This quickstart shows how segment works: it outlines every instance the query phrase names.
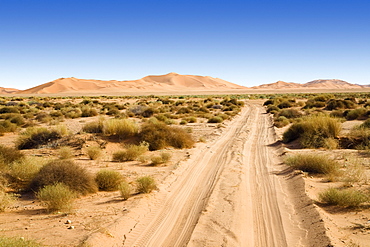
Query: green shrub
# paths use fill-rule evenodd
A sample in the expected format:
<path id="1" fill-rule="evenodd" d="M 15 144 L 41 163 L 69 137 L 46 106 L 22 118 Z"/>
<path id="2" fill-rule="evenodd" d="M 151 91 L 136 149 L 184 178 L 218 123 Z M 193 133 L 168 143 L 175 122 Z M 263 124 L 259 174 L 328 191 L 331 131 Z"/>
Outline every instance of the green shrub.
<path id="1" fill-rule="evenodd" d="M 13 162 L 10 166 L 9 172 L 10 180 L 12 187 L 17 190 L 26 191 L 28 190 L 31 182 L 37 174 L 42 167 L 46 162 L 44 159 L 36 157 L 32 157 L 28 156 L 24 158 Z"/>
<path id="2" fill-rule="evenodd" d="M 333 118 L 323 115 L 315 115 L 313 116 L 309 116 L 305 118 L 301 121 L 293 124 L 283 135 L 283 142 L 286 143 L 300 138 L 300 142 L 303 147 L 308 148 L 315 148 L 324 147 L 325 139 L 330 138 L 335 138 L 339 135 L 341 128 L 341 124 L 337 119 Z"/>
<path id="3" fill-rule="evenodd" d="M 149 176 L 142 176 L 144 177 L 140 177 L 136 180 L 137 184 L 137 188 L 139 193 L 149 193 L 155 189 L 157 188 L 156 183 L 153 177 Z"/>
<path id="4" fill-rule="evenodd" d="M 17 199 L 14 194 L 7 193 L 1 190 L 0 191 L 0 212 L 4 212 L 6 208 L 10 206 L 16 202 L 17 200 Z"/>
<path id="5" fill-rule="evenodd" d="M 101 117 L 98 121 L 90 122 L 91 123 L 86 123 L 83 127 L 83 131 L 87 133 L 103 133 L 104 123 L 105 120 L 102 118 Z"/>
<path id="6" fill-rule="evenodd" d="M 47 185 L 39 190 L 36 194 L 36 196 L 46 207 L 50 212 L 60 211 L 69 212 L 72 208 L 72 204 L 75 198 L 76 198 L 76 194 L 72 189 L 71 191 L 70 187 L 62 183 L 56 183 L 51 185 Z"/>
<path id="7" fill-rule="evenodd" d="M 72 190 L 84 195 L 89 193 L 93 193 L 97 191 L 97 187 L 93 177 L 86 169 L 81 167 L 70 160 L 55 160 L 50 162 L 41 168 L 39 172 L 34 178 L 31 183 L 31 190 L 37 191 L 42 188 L 48 185 L 52 185 L 56 183 L 62 183 L 68 186 Z"/>
<path id="8" fill-rule="evenodd" d="M 31 127 L 26 129 L 26 131 L 22 132 L 18 139 L 16 141 L 16 147 L 19 149 L 28 149 L 37 148 L 40 146 L 45 145 L 52 141 L 62 138 L 64 134 L 65 136 L 65 131 L 62 130 L 64 129 L 49 129 L 42 127 Z"/>
<path id="9" fill-rule="evenodd" d="M 41 247 L 42 245 L 33 240 L 25 240 L 24 238 L 18 237 L 10 237 L 0 236 L 0 247 Z"/>
<path id="10" fill-rule="evenodd" d="M 158 150 L 170 146 L 181 149 L 184 148 L 189 148 L 193 147 L 194 143 L 195 143 L 191 135 L 182 129 L 174 127 L 168 126 L 162 123 L 156 123 L 148 122 L 142 126 L 142 129 L 139 135 L 140 139 L 145 142 L 149 143 L 149 150 Z"/>
<path id="11" fill-rule="evenodd" d="M 339 171 L 339 165 L 335 160 L 331 159 L 326 156 L 314 154 L 298 154 L 290 156 L 289 156 L 285 159 L 285 163 L 288 165 L 305 172 L 323 174 L 337 174 Z"/>
<path id="12" fill-rule="evenodd" d="M 223 122 L 223 118 L 222 118 L 218 116 L 213 116 L 215 117 L 210 117 L 212 118 L 208 119 L 208 123 L 222 123 Z"/>
<path id="13" fill-rule="evenodd" d="M 118 172 L 113 170 L 100 170 L 96 175 L 95 180 L 98 186 L 99 190 L 108 191 L 113 191 L 118 190 L 120 184 L 123 180 L 123 176 Z"/>
<path id="14" fill-rule="evenodd" d="M 4 120 L 6 121 L 0 121 L 0 134 L 2 134 L 8 132 L 15 132 L 17 129 L 18 128 L 16 124 L 12 123 L 8 120 Z"/>
<path id="15" fill-rule="evenodd" d="M 98 115 L 98 111 L 94 108 L 86 107 L 84 107 L 82 108 L 81 117 L 91 117 L 96 116 Z"/>
<path id="16" fill-rule="evenodd" d="M 137 160 L 139 156 L 143 155 L 144 153 L 148 151 L 148 145 L 147 143 L 143 143 L 139 145 L 131 145 L 127 146 L 126 150 L 124 150 L 118 151 L 113 154 L 113 161 L 119 162 L 132 161 Z"/>
<path id="17" fill-rule="evenodd" d="M 0 163 L 7 165 L 11 164 L 11 163 L 22 159 L 23 157 L 24 159 L 24 154 L 22 153 L 18 150 L 14 148 L 5 146 L 0 144 Z"/>
<path id="18" fill-rule="evenodd" d="M 89 146 L 86 150 L 88 156 L 91 160 L 95 160 L 99 159 L 102 155 L 102 149 L 98 146 Z"/>
<path id="19" fill-rule="evenodd" d="M 134 122 L 128 119 L 111 119 L 103 123 L 105 124 L 104 125 L 103 130 L 104 135 L 109 136 L 114 136 L 120 139 L 133 137 L 137 134 L 139 129 L 137 124 Z"/>
<path id="20" fill-rule="evenodd" d="M 288 119 L 287 118 L 283 116 L 279 116 L 278 118 L 274 119 L 274 126 L 278 127 L 276 128 L 281 128 L 289 124 L 290 123 Z"/>
<path id="21" fill-rule="evenodd" d="M 62 146 L 64 147 L 60 147 L 58 151 L 58 155 L 60 159 L 71 159 L 73 156 L 73 149 L 71 147 L 67 146 Z"/>
<path id="22" fill-rule="evenodd" d="M 285 108 L 289 108 L 293 106 L 291 103 L 292 102 L 286 101 L 281 102 L 279 105 L 278 103 L 278 108 L 282 109 Z"/>
<path id="23" fill-rule="evenodd" d="M 169 153 L 162 153 L 158 156 L 155 156 L 151 157 L 152 166 L 153 165 L 157 165 L 167 163 L 171 158 L 173 156 Z"/>
<path id="24" fill-rule="evenodd" d="M 319 198 L 321 202 L 325 203 L 325 204 L 338 206 L 343 207 L 357 207 L 361 205 L 361 204 L 369 201 L 369 197 L 364 194 L 361 192 L 354 189 L 342 189 L 342 190 L 334 188 L 330 188 L 325 191 L 319 194 Z"/>
<path id="25" fill-rule="evenodd" d="M 125 181 L 124 181 L 119 184 L 118 189 L 120 193 L 122 198 L 124 199 L 122 200 L 127 200 L 127 199 L 132 196 L 131 195 L 132 189 L 130 184 Z"/>
<path id="26" fill-rule="evenodd" d="M 365 108 L 358 108 L 353 110 L 352 110 L 347 113 L 346 118 L 348 120 L 353 120 L 363 118 L 367 118 L 366 114 L 367 112 Z"/>
<path id="27" fill-rule="evenodd" d="M 279 116 L 282 116 L 288 118 L 298 118 L 302 116 L 302 113 L 295 109 L 284 109 L 279 112 Z"/>

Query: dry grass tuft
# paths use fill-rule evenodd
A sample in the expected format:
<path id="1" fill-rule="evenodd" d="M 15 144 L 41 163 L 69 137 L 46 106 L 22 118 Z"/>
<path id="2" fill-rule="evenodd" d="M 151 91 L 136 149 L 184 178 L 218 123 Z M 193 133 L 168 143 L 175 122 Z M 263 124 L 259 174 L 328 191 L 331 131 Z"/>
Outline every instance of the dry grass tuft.
<path id="1" fill-rule="evenodd" d="M 42 188 L 36 193 L 36 197 L 46 206 L 47 210 L 51 212 L 60 211 L 67 212 L 71 211 L 73 202 L 76 197 L 76 193 L 69 188 L 70 187 L 62 183 L 57 183 L 52 185 L 48 185 Z"/>

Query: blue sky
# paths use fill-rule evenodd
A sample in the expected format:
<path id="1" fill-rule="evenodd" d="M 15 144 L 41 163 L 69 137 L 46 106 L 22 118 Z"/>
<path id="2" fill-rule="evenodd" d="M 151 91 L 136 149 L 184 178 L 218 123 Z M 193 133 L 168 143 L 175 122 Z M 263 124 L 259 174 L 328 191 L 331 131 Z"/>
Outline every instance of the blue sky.
<path id="1" fill-rule="evenodd" d="M 138 79 L 148 75 L 159 75 L 171 72 L 216 77 L 245 86 L 251 86 L 280 81 L 303 83 L 316 79 L 342 79 L 351 83 L 370 84 L 370 0 L 257 0 L 253 1 L 225 0 L 134 0 L 130 1 L 102 0 L 0 0 L 0 86 L 25 89 L 63 77 L 74 77 L 87 79 L 126 80 Z"/>

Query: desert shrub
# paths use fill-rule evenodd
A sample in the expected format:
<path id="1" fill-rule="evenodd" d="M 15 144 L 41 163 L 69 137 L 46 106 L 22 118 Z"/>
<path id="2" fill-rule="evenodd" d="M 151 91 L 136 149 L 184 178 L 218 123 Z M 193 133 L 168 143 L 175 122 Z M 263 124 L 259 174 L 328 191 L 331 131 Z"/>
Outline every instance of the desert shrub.
<path id="1" fill-rule="evenodd" d="M 281 109 L 274 105 L 270 105 L 267 109 L 266 111 L 269 113 L 272 113 L 273 114 L 280 111 Z"/>
<path id="2" fill-rule="evenodd" d="M 158 156 L 155 156 L 151 157 L 151 162 L 153 165 L 157 165 L 167 163 L 171 158 L 173 156 L 169 153 L 162 153 Z"/>
<path id="3" fill-rule="evenodd" d="M 109 120 L 104 122 L 103 131 L 104 135 L 110 136 L 114 136 L 120 139 L 133 137 L 137 134 L 139 129 L 137 124 L 134 122 L 128 119 L 111 119 Z"/>
<path id="4" fill-rule="evenodd" d="M 188 122 L 187 121 L 183 119 L 184 120 L 182 120 L 178 123 L 181 125 L 186 125 Z"/>
<path id="5" fill-rule="evenodd" d="M 302 113 L 299 111 L 295 109 L 284 109 L 279 112 L 279 116 L 282 116 L 286 118 L 298 118 L 302 116 Z"/>
<path id="6" fill-rule="evenodd" d="M 360 126 L 360 128 L 369 128 L 370 130 L 370 119 L 368 119 L 364 121 Z"/>
<path id="7" fill-rule="evenodd" d="M 321 202 L 325 203 L 325 204 L 338 206 L 343 207 L 357 207 L 361 205 L 361 204 L 369 201 L 369 197 L 363 193 L 354 189 L 344 189 L 330 188 L 325 191 L 319 194 L 319 198 Z"/>
<path id="8" fill-rule="evenodd" d="M 337 149 L 339 144 L 338 140 L 333 138 L 326 138 L 324 141 L 323 147 L 327 149 L 333 150 L 331 149 Z"/>
<path id="9" fill-rule="evenodd" d="M 289 124 L 290 123 L 288 119 L 287 118 L 283 116 L 279 116 L 278 118 L 274 119 L 274 126 L 278 127 L 276 128 L 281 128 Z"/>
<path id="10" fill-rule="evenodd" d="M 70 119 L 80 118 L 82 113 L 82 112 L 79 108 L 75 107 L 64 107 L 66 108 L 62 108 L 61 110 L 63 114 L 66 118 L 72 118 Z"/>
<path id="11" fill-rule="evenodd" d="M 91 160 L 95 160 L 99 159 L 102 155 L 102 149 L 98 146 L 89 146 L 86 150 L 87 155 Z"/>
<path id="12" fill-rule="evenodd" d="M 320 101 L 316 101 L 313 99 L 309 99 L 311 100 L 307 100 L 304 107 L 303 107 L 304 109 L 319 108 L 325 107 L 326 103 L 325 105 L 325 102 Z"/>
<path id="13" fill-rule="evenodd" d="M 284 101 L 277 105 L 278 107 L 278 108 L 282 109 L 285 108 L 289 108 L 293 106 L 291 102 L 287 101 Z"/>
<path id="14" fill-rule="evenodd" d="M 343 110 L 335 110 L 330 113 L 330 117 L 338 118 L 342 118 L 344 117 L 344 113 Z"/>
<path id="15" fill-rule="evenodd" d="M 189 123 L 196 123 L 197 122 L 197 118 L 192 116 L 193 117 L 187 117 L 183 119 Z"/>
<path id="16" fill-rule="evenodd" d="M 113 161 L 121 162 L 137 160 L 139 156 L 143 155 L 144 153 L 148 151 L 148 149 L 149 145 L 146 143 L 142 143 L 139 145 L 128 145 L 126 149 L 127 150 L 124 150 L 118 151 L 113 154 Z"/>
<path id="17" fill-rule="evenodd" d="M 283 142 L 289 142 L 294 140 L 300 138 L 300 142 L 303 147 L 308 148 L 314 148 L 323 147 L 325 139 L 330 138 L 336 138 L 341 130 L 341 125 L 337 119 L 333 118 L 323 115 L 316 115 L 312 116 L 308 116 L 301 121 L 293 124 L 283 135 Z"/>
<path id="18" fill-rule="evenodd" d="M 17 126 L 21 126 L 25 124 L 26 122 L 25 118 L 23 117 L 21 116 L 23 115 L 17 114 L 8 119 L 10 122 L 16 124 Z"/>
<path id="19" fill-rule="evenodd" d="M 16 202 L 17 199 L 15 195 L 10 193 L 7 193 L 1 190 L 0 191 L 0 212 L 4 212 L 6 209 L 7 208 Z"/>
<path id="20" fill-rule="evenodd" d="M 42 245 L 33 240 L 26 240 L 22 237 L 10 237 L 0 236 L 0 247 L 41 247 Z"/>
<path id="21" fill-rule="evenodd" d="M 13 123 L 12 123 L 8 120 L 4 120 L 6 121 L 0 121 L 0 133 L 13 132 L 15 132 L 17 129 L 17 125 Z"/>
<path id="22" fill-rule="evenodd" d="M 18 109 L 18 107 L 8 106 L 0 108 L 0 114 L 9 113 L 20 113 Z"/>
<path id="23" fill-rule="evenodd" d="M 72 161 L 70 160 L 54 160 L 42 167 L 38 173 L 34 178 L 31 183 L 31 190 L 37 191 L 42 188 L 48 185 L 52 185 L 56 183 L 62 183 L 68 186 L 72 190 L 77 192 L 83 195 L 96 192 L 97 188 L 96 184 L 92 175 L 88 173 L 86 169 L 81 167 Z"/>
<path id="24" fill-rule="evenodd" d="M 0 163 L 2 163 L 6 165 L 8 165 L 13 162 L 16 161 L 21 160 L 23 157 L 24 159 L 24 154 L 20 152 L 20 151 L 16 149 L 11 147 L 7 147 L 3 145 L 0 145 Z"/>
<path id="25" fill-rule="evenodd" d="M 99 120 L 93 122 L 87 123 L 84 125 L 82 130 L 87 133 L 103 133 L 104 123 L 104 118 L 100 118 Z"/>
<path id="26" fill-rule="evenodd" d="M 347 113 L 346 118 L 348 120 L 353 120 L 363 118 L 367 118 L 366 112 L 367 114 L 367 112 L 365 108 L 359 108 L 352 110 Z"/>
<path id="27" fill-rule="evenodd" d="M 84 108 L 83 106 L 81 113 L 81 117 L 91 117 L 96 116 L 98 115 L 98 111 L 94 108 L 92 108 L 85 106 Z"/>
<path id="28" fill-rule="evenodd" d="M 42 127 L 31 127 L 24 130 L 16 141 L 16 147 L 19 149 L 28 149 L 37 148 L 42 145 L 45 145 L 50 142 L 62 138 L 64 134 L 65 136 L 66 131 L 62 129 L 49 129 Z"/>
<path id="29" fill-rule="evenodd" d="M 329 110 L 348 109 L 352 109 L 356 107 L 356 103 L 352 102 L 354 101 L 348 100 L 334 99 L 330 99 L 327 103 L 326 108 L 324 109 Z"/>
<path id="30" fill-rule="evenodd" d="M 208 119 L 208 123 L 222 123 L 223 122 L 223 118 L 222 118 L 218 116 L 213 116 L 215 117 L 210 117 L 212 118 Z"/>
<path id="31" fill-rule="evenodd" d="M 62 183 L 56 183 L 51 185 L 47 185 L 39 190 L 36 194 L 36 196 L 46 207 L 48 211 L 52 212 L 59 211 L 63 211 L 67 212 L 71 210 L 72 208 L 72 204 L 74 200 L 76 197 L 76 192 L 72 190 L 71 189 L 70 187 Z"/>
<path id="32" fill-rule="evenodd" d="M 58 157 L 61 159 L 71 159 L 73 156 L 73 149 L 71 147 L 67 146 L 63 146 L 59 148 L 58 153 Z"/>
<path id="33" fill-rule="evenodd" d="M 348 135 L 349 139 L 353 144 L 352 146 L 354 146 L 356 150 L 357 149 L 363 150 L 364 149 L 369 149 L 370 147 L 370 130 L 369 128 L 365 128 L 359 127 L 361 128 L 353 128 Z"/>
<path id="34" fill-rule="evenodd" d="M 124 199 L 122 200 L 127 200 L 131 195 L 132 190 L 131 186 L 128 182 L 124 181 L 119 184 L 118 189 L 122 198 Z"/>
<path id="35" fill-rule="evenodd" d="M 155 189 L 157 188 L 156 183 L 153 177 L 149 176 L 144 176 L 140 177 L 136 180 L 137 184 L 137 189 L 139 193 L 149 193 Z"/>
<path id="36" fill-rule="evenodd" d="M 55 111 L 50 112 L 50 116 L 54 118 L 60 118 L 64 117 L 63 113 L 59 110 L 55 110 Z"/>
<path id="37" fill-rule="evenodd" d="M 315 173 L 322 174 L 334 174 L 338 173 L 340 165 L 334 160 L 326 156 L 314 154 L 297 154 L 295 155 L 289 156 L 285 159 L 285 163 L 288 165 L 305 172 Z"/>
<path id="38" fill-rule="evenodd" d="M 100 170 L 96 175 L 95 180 L 98 186 L 99 190 L 108 191 L 113 191 L 118 190 L 120 184 L 123 180 L 123 176 L 118 172 L 113 170 L 107 170 L 103 169 L 105 170 Z"/>
<path id="39" fill-rule="evenodd" d="M 149 150 L 157 150 L 162 149 L 168 146 L 170 146 L 181 149 L 184 148 L 189 148 L 193 147 L 194 143 L 195 143 L 191 135 L 182 129 L 174 127 L 168 126 L 162 123 L 156 123 L 148 122 L 142 126 L 142 129 L 139 135 L 140 139 L 145 142 L 149 143 Z"/>
<path id="40" fill-rule="evenodd" d="M 44 159 L 36 157 L 32 157 L 28 156 L 24 158 L 13 162 L 10 166 L 9 173 L 10 178 L 10 182 L 13 188 L 19 190 L 23 191 L 27 191 L 29 188 L 31 182 L 45 163 L 46 163 Z"/>

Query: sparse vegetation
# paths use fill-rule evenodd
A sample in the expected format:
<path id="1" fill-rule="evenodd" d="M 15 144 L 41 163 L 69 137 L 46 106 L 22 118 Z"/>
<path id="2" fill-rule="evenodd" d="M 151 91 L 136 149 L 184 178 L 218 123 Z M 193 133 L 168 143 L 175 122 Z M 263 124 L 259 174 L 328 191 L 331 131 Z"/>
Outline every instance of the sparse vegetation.
<path id="1" fill-rule="evenodd" d="M 108 191 L 114 191 L 119 189 L 119 186 L 123 180 L 123 176 L 118 172 L 113 170 L 109 170 L 103 169 L 105 170 L 100 170 L 96 175 L 95 180 L 98 186 L 99 190 Z"/>
<path id="2" fill-rule="evenodd" d="M 58 153 L 60 159 L 71 159 L 73 156 L 73 149 L 71 147 L 67 146 L 62 146 L 64 147 L 60 147 Z"/>
<path id="3" fill-rule="evenodd" d="M 6 208 L 10 206 L 17 201 L 17 199 L 15 195 L 11 193 L 6 193 L 5 191 L 1 190 L 0 191 L 0 212 L 4 212 Z"/>
<path id="4" fill-rule="evenodd" d="M 170 153 L 166 153 L 162 152 L 159 156 L 155 156 L 151 157 L 151 161 L 152 165 L 158 165 L 166 163 L 170 160 L 172 155 Z"/>
<path id="5" fill-rule="evenodd" d="M 323 174 L 337 174 L 339 171 L 339 164 L 335 161 L 326 156 L 314 154 L 313 153 L 310 153 L 306 154 L 298 154 L 289 156 L 285 159 L 285 163 L 297 169 L 301 170 L 305 172 Z"/>
<path id="6" fill-rule="evenodd" d="M 33 191 L 37 191 L 44 187 L 48 185 L 52 185 L 56 183 L 62 183 L 69 187 L 70 189 L 79 193 L 83 195 L 97 191 L 97 187 L 93 177 L 87 170 L 81 167 L 72 161 L 70 160 L 55 160 L 50 162 L 41 168 L 39 172 L 34 178 L 31 183 L 31 188 Z"/>
<path id="7" fill-rule="evenodd" d="M 104 123 L 103 129 L 103 133 L 108 136 L 112 136 L 116 137 L 120 139 L 129 138 L 134 136 L 138 133 L 139 129 L 138 125 L 133 121 L 128 119 L 110 119 L 105 122 Z"/>
<path id="8" fill-rule="evenodd" d="M 156 189 L 157 188 L 156 183 L 153 177 L 149 176 L 143 176 L 141 177 L 140 177 L 136 180 L 137 184 L 137 188 L 139 193 L 149 193 Z"/>
<path id="9" fill-rule="evenodd" d="M 73 202 L 76 197 L 76 193 L 70 189 L 70 187 L 62 183 L 56 183 L 52 185 L 47 185 L 39 190 L 36 194 L 36 197 L 46 206 L 47 210 L 51 212 L 60 211 L 68 212 L 71 211 Z"/>
<path id="10" fill-rule="evenodd" d="M 132 190 L 131 186 L 128 182 L 124 181 L 119 184 L 118 189 L 122 198 L 124 199 L 122 200 L 126 200 L 131 197 Z"/>
<path id="11" fill-rule="evenodd" d="M 10 237 L 0 236 L 0 247 L 41 247 L 42 245 L 33 240 L 27 240 L 22 237 Z"/>
<path id="12" fill-rule="evenodd" d="M 89 158 L 89 159 L 94 160 L 95 160 L 99 159 L 102 155 L 102 149 L 98 146 L 88 146 L 90 147 L 86 148 L 86 152 Z"/>
<path id="13" fill-rule="evenodd" d="M 128 145 L 126 149 L 127 150 L 124 150 L 118 151 L 113 154 L 113 161 L 119 162 L 132 161 L 136 160 L 142 155 L 146 152 L 148 151 L 148 144 L 144 142 L 139 145 Z"/>
<path id="14" fill-rule="evenodd" d="M 16 145 L 18 149 L 28 149 L 37 148 L 40 146 L 47 144 L 52 141 L 59 139 L 64 136 L 67 132 L 65 128 L 61 127 L 59 128 L 49 129 L 42 127 L 31 127 L 26 129 L 26 131 L 22 132 L 16 142 Z"/>
<path id="15" fill-rule="evenodd" d="M 338 206 L 343 207 L 357 207 L 361 205 L 361 204 L 369 201 L 369 197 L 363 193 L 357 190 L 353 189 L 344 189 L 330 188 L 325 191 L 319 194 L 319 198 L 321 202 L 325 203 L 325 204 Z"/>

